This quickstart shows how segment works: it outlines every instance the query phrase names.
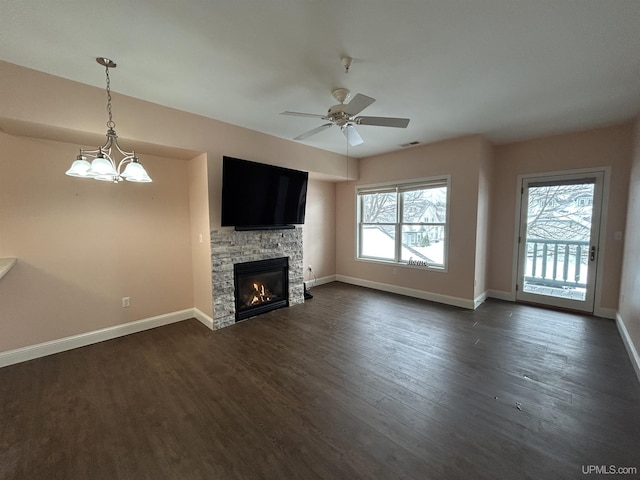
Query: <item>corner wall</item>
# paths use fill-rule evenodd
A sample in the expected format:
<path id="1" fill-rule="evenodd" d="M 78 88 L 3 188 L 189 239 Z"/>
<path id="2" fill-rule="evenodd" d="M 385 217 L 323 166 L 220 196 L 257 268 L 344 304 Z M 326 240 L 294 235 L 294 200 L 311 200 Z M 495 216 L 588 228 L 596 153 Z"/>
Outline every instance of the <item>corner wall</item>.
<path id="1" fill-rule="evenodd" d="M 633 139 L 633 124 L 626 124 L 565 134 L 496 146 L 492 183 L 493 187 L 491 214 L 491 226 L 489 288 L 493 295 L 497 294 L 502 298 L 515 299 L 515 272 L 514 268 L 517 196 L 521 193 L 517 178 L 521 175 L 565 171 L 588 168 L 610 167 L 611 171 L 608 204 L 607 210 L 602 212 L 607 221 L 603 226 L 605 237 L 604 245 L 600 245 L 600 255 L 604 255 L 604 270 L 601 274 L 601 294 L 596 299 L 596 309 L 603 309 L 608 312 L 617 311 L 622 263 L 622 241 L 615 234 L 624 231 L 629 178 Z"/>
<path id="2" fill-rule="evenodd" d="M 475 267 L 474 290 L 474 301 L 476 307 L 486 299 L 488 287 L 488 274 L 489 266 L 488 259 L 489 253 L 490 219 L 492 192 L 492 179 L 494 150 L 492 145 L 485 141 L 483 142 L 483 151 L 478 170 L 478 196 L 477 217 Z"/>
<path id="3" fill-rule="evenodd" d="M 308 186 L 305 222 L 303 229 L 303 242 L 304 246 L 303 257 L 304 278 L 312 284 L 335 278 L 336 266 L 336 186 L 334 182 L 310 180 Z M 313 274 L 307 270 L 310 264 L 313 269 Z"/>
<path id="4" fill-rule="evenodd" d="M 358 181 L 337 184 L 336 203 L 337 207 L 336 218 L 336 264 L 337 278 L 341 280 L 469 308 L 474 308 L 475 290 L 474 284 L 476 261 L 483 267 L 485 259 L 476 259 L 477 255 L 484 256 L 484 241 L 478 253 L 476 244 L 479 234 L 482 240 L 484 232 L 478 233 L 479 172 L 490 162 L 486 141 L 478 134 L 366 158 L 360 160 Z M 447 272 L 398 265 L 356 260 L 356 205 L 355 193 L 357 185 L 363 185 L 436 176 L 451 175 L 449 215 L 448 266 Z M 483 182 L 483 202 L 487 200 L 488 184 Z M 484 218 L 486 211 L 484 206 L 479 218 Z M 479 283 L 484 283 L 484 273 L 480 272 L 482 278 Z"/>
<path id="5" fill-rule="evenodd" d="M 189 185 L 190 215 L 191 232 L 190 230 L 193 276 L 193 306 L 209 317 L 213 316 L 211 296 L 212 287 L 210 270 L 211 258 L 209 215 L 207 157 L 206 153 L 188 161 Z"/>
<path id="6" fill-rule="evenodd" d="M 640 380 L 640 232 L 640 116 L 635 124 L 635 134 L 633 156 L 630 177 L 630 185 L 628 201 L 625 241 L 624 246 L 618 324 L 628 349 L 637 374 Z"/>
<path id="7" fill-rule="evenodd" d="M 0 257 L 18 257 L 18 263 L 0 282 L 0 352 L 6 351 L 124 324 L 193 307 L 193 284 L 189 216 L 189 181 L 186 161 L 144 155 L 143 161 L 154 181 L 148 184 L 114 183 L 69 177 L 64 174 L 77 154 L 77 145 L 0 134 Z M 131 307 L 122 309 L 121 297 L 131 297 Z"/>

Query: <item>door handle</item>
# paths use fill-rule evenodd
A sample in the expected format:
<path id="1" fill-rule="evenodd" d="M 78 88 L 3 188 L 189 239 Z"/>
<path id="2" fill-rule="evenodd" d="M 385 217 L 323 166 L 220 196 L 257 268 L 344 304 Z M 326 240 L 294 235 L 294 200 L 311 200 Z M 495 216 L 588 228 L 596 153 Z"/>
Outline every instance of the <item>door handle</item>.
<path id="1" fill-rule="evenodd" d="M 592 246 L 590 250 L 590 255 L 589 257 L 591 262 L 595 261 L 596 253 L 596 246 Z"/>

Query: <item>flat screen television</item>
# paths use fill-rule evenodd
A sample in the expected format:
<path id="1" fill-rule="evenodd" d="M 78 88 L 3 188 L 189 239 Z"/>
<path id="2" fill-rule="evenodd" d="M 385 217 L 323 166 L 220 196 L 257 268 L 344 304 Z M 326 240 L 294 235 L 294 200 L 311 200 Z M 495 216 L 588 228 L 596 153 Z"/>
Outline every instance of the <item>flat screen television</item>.
<path id="1" fill-rule="evenodd" d="M 295 224 L 303 224 L 305 220 L 306 196 L 308 180 L 308 172 L 301 171 L 238 159 L 233 157 L 223 156 L 221 212 L 221 226 L 234 226 L 238 230 L 291 228 Z"/>

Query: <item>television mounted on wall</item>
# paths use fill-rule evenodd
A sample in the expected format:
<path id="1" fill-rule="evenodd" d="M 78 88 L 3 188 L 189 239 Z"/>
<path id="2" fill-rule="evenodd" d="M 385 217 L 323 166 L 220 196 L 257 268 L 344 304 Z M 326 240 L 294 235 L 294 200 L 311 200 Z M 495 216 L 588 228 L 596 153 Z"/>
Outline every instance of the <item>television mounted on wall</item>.
<path id="1" fill-rule="evenodd" d="M 305 220 L 306 198 L 308 179 L 308 172 L 244 160 L 223 155 L 221 214 L 221 226 L 232 226 L 239 230 L 277 229 L 292 228 L 296 224 L 303 224 Z"/>

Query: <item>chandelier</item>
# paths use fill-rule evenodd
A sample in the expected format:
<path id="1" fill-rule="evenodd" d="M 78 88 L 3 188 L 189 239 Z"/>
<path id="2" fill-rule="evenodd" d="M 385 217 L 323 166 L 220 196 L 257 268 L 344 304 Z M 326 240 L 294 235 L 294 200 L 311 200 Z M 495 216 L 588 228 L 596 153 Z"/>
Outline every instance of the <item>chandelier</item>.
<path id="1" fill-rule="evenodd" d="M 108 116 L 106 142 L 100 147 L 94 150 L 81 149 L 77 158 L 66 172 L 67 175 L 117 183 L 123 180 L 134 182 L 148 182 L 152 181 L 134 152 L 127 152 L 119 146 L 115 129 L 115 123 L 112 119 L 111 97 L 109 69 L 118 66 L 108 58 L 98 57 L 96 61 L 105 67 L 106 77 L 107 109 Z M 118 163 L 111 154 L 118 154 L 123 157 Z M 88 158 L 93 159 L 90 163 Z"/>

